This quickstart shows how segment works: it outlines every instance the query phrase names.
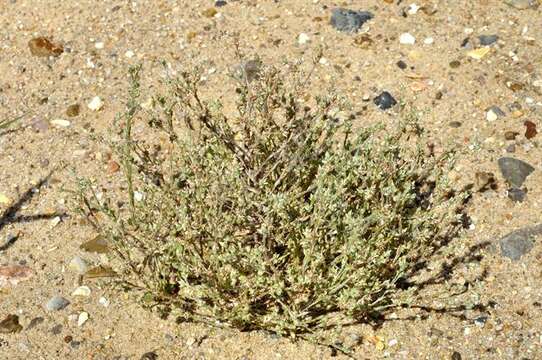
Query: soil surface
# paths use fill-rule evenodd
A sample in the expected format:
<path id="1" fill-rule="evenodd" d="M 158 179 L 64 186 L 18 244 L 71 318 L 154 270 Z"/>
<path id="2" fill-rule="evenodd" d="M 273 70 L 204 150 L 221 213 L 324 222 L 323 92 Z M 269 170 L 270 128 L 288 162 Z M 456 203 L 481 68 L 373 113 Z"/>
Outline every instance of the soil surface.
<path id="1" fill-rule="evenodd" d="M 542 14 L 535 1 L 494 0 L 410 1 L 245 0 L 220 2 L 171 0 L 101 1 L 81 0 L 0 0 L 0 120 L 22 117 L 0 136 L 0 270 L 0 322 L 0 359 L 309 359 L 348 358 L 328 348 L 301 341 L 294 342 L 259 332 L 242 332 L 196 324 L 178 324 L 141 308 L 130 294 L 110 288 L 107 279 L 82 280 L 72 262 L 78 256 L 89 266 L 109 264 L 107 256 L 82 251 L 79 246 L 97 235 L 68 208 L 69 189 L 74 187 L 75 175 L 93 178 L 114 192 L 122 176 L 110 159 L 108 149 L 94 141 L 91 134 L 108 134 L 116 113 L 123 111 L 128 89 L 127 67 L 143 63 L 143 99 L 147 98 L 163 73 L 162 60 L 176 73 L 195 63 L 202 66 L 209 95 L 227 102 L 235 93 L 227 74 L 238 62 L 234 46 L 236 35 L 242 51 L 249 57 L 259 56 L 263 63 L 279 65 L 283 59 L 309 61 L 320 46 L 325 53 L 316 68 L 310 90 L 318 93 L 332 87 L 348 97 L 359 126 L 372 121 L 396 122 L 404 114 L 399 104 L 414 108 L 432 140 L 436 152 L 452 147 L 458 152 L 458 162 L 451 177 L 457 189 L 472 184 L 475 191 L 467 207 L 469 219 L 460 236 L 441 249 L 425 270 L 412 280 L 418 294 L 411 308 L 393 309 L 375 324 L 344 328 L 342 344 L 351 348 L 356 359 L 542 359 L 542 247 L 539 240 L 526 247 L 517 261 L 503 255 L 498 240 L 512 231 L 539 224 L 542 210 L 542 153 L 536 128 L 542 122 Z M 369 11 L 375 16 L 354 33 L 340 32 L 329 23 L 333 8 Z M 535 169 L 518 188 L 512 191 L 497 162 L 503 156 L 525 161 Z M 373 100 L 386 90 L 400 103 L 384 112 Z M 57 294 L 70 302 L 60 310 L 47 310 L 47 303 Z"/>

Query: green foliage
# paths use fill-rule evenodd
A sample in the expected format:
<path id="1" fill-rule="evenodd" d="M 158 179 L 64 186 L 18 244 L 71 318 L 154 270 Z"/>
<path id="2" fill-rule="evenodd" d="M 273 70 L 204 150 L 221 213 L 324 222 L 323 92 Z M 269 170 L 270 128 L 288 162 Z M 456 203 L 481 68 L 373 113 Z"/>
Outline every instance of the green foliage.
<path id="1" fill-rule="evenodd" d="M 305 334 L 338 326 L 350 321 L 363 321 L 369 314 L 392 305 L 397 281 L 411 270 L 417 260 L 428 255 L 437 242 L 457 229 L 457 206 L 461 198 L 450 194 L 444 174 L 450 162 L 448 154 L 438 158 L 426 154 L 427 144 L 416 121 L 407 119 L 394 128 L 377 126 L 354 129 L 351 120 L 343 115 L 338 97 L 331 94 L 310 100 L 305 92 L 306 75 L 293 66 L 286 73 L 271 67 L 262 69 L 255 80 L 242 79 L 238 82 L 236 112 L 230 119 L 219 101 L 205 101 L 199 89 L 200 73 L 194 70 L 166 80 L 167 93 L 154 95 L 152 109 L 144 112 L 139 105 L 139 67 L 131 70 L 132 86 L 127 112 L 118 117 L 124 137 L 113 143 L 116 155 L 121 160 L 127 185 L 126 206 L 120 204 L 109 195 L 97 196 L 95 187 L 88 181 L 81 181 L 80 208 L 114 246 L 127 283 L 144 290 L 143 303 L 156 304 L 179 312 L 184 319 L 191 321 L 218 322 L 242 329 L 265 329 L 285 335 Z M 136 125 L 145 129 L 143 137 L 133 131 Z M 145 123 L 134 123 L 136 119 L 146 119 Z"/>

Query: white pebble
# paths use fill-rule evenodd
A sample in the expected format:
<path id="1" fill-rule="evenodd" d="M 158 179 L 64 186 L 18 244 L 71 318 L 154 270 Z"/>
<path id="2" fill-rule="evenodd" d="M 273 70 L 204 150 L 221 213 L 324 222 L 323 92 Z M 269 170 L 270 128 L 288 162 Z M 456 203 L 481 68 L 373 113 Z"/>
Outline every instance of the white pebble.
<path id="1" fill-rule="evenodd" d="M 416 40 L 414 36 L 409 33 L 403 33 L 402 35 L 401 33 L 399 40 L 401 44 L 412 45 L 414 44 Z"/>
<path id="2" fill-rule="evenodd" d="M 414 3 L 413 3 L 409 5 L 408 14 L 413 15 L 417 13 L 420 8 L 421 7 Z"/>
<path id="3" fill-rule="evenodd" d="M 79 327 L 83 326 L 89 318 L 89 314 L 87 312 L 83 312 L 79 314 L 77 322 Z"/>
<path id="4" fill-rule="evenodd" d="M 127 58 L 131 58 L 135 56 L 135 53 L 131 50 L 129 50 L 125 52 L 125 57 Z"/>
<path id="5" fill-rule="evenodd" d="M 138 201 L 142 201 L 144 197 L 143 193 L 136 191 L 134 191 L 134 200 L 140 202 Z"/>
<path id="6" fill-rule="evenodd" d="M 99 301 L 98 301 L 100 305 L 105 306 L 103 307 L 108 307 L 110 303 L 109 300 L 104 297 L 100 297 Z"/>
<path id="7" fill-rule="evenodd" d="M 298 44 L 300 45 L 304 45 L 310 42 L 310 37 L 305 33 L 300 33 L 298 37 Z"/>
<path id="8" fill-rule="evenodd" d="M 55 126 L 62 127 L 68 127 L 71 125 L 70 121 L 62 119 L 53 119 L 55 120 L 51 120 L 50 123 Z"/>
<path id="9" fill-rule="evenodd" d="M 86 297 L 90 296 L 91 292 L 90 288 L 87 286 L 80 286 L 73 291 L 71 295 L 74 296 L 79 296 Z"/>
<path id="10" fill-rule="evenodd" d="M 424 44 L 429 45 L 433 44 L 434 43 L 434 39 L 432 37 L 428 37 L 424 39 Z"/>
<path id="11" fill-rule="evenodd" d="M 95 48 L 98 49 L 103 49 L 104 47 L 104 42 L 96 42 L 95 44 Z"/>
<path id="12" fill-rule="evenodd" d="M 96 96 L 95 96 L 87 105 L 90 110 L 95 111 L 99 111 L 103 106 L 103 102 L 100 97 Z"/>
<path id="13" fill-rule="evenodd" d="M 486 113 L 486 119 L 491 122 L 496 120 L 498 119 L 498 115 L 491 109 Z"/>

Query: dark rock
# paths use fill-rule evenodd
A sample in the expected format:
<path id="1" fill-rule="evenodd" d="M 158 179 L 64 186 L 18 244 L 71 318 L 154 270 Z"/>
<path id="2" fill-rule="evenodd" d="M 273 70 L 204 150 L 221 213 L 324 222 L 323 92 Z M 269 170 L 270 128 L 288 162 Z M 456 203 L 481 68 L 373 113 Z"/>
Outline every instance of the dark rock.
<path id="1" fill-rule="evenodd" d="M 386 110 L 392 107 L 397 104 L 397 102 L 389 92 L 385 91 L 384 91 L 374 99 L 374 103 L 382 110 Z"/>
<path id="2" fill-rule="evenodd" d="M 18 316 L 13 314 L 9 314 L 5 319 L 0 322 L 0 333 L 5 334 L 12 333 L 16 333 L 20 332 L 23 328 L 20 324 L 19 322 L 19 318 Z"/>
<path id="3" fill-rule="evenodd" d="M 228 4 L 227 3 L 227 2 L 222 0 L 219 0 L 215 2 L 215 7 L 222 7 Z"/>
<path id="4" fill-rule="evenodd" d="M 449 126 L 453 128 L 457 128 L 461 127 L 462 123 L 458 121 L 451 121 L 449 124 Z"/>
<path id="5" fill-rule="evenodd" d="M 233 77 L 241 81 L 245 81 L 250 82 L 259 78 L 260 73 L 262 64 L 261 60 L 257 59 L 250 60 L 240 64 L 236 65 L 233 70 Z"/>
<path id="6" fill-rule="evenodd" d="M 349 9 L 339 8 L 335 8 L 332 12 L 330 23 L 334 28 L 340 31 L 347 32 L 357 32 L 363 25 L 366 22 L 374 17 L 372 13 L 365 11 L 354 11 Z"/>
<path id="7" fill-rule="evenodd" d="M 462 357 L 460 353 L 456 351 L 454 351 L 451 356 L 451 360 L 462 360 Z"/>
<path id="8" fill-rule="evenodd" d="M 523 202 L 525 199 L 526 193 L 524 190 L 515 188 L 512 188 L 508 190 L 508 198 L 515 202 Z"/>
<path id="9" fill-rule="evenodd" d="M 63 328 L 62 324 L 58 324 L 54 326 L 50 330 L 53 335 L 57 335 L 61 333 Z"/>
<path id="10" fill-rule="evenodd" d="M 405 70 L 407 68 L 407 64 L 403 61 L 401 60 L 396 63 L 396 64 L 401 70 Z"/>
<path id="11" fill-rule="evenodd" d="M 154 352 L 146 352 L 148 353 L 144 353 L 141 357 L 140 360 L 156 360 L 158 359 L 158 355 Z"/>
<path id="12" fill-rule="evenodd" d="M 517 260 L 527 253 L 533 248 L 534 244 L 533 238 L 541 234 L 542 234 L 542 224 L 521 229 L 512 232 L 506 235 L 499 240 L 499 243 L 501 251 L 501 255 L 509 258 L 513 260 Z"/>
<path id="13" fill-rule="evenodd" d="M 511 153 L 515 153 L 516 149 L 516 148 L 515 144 L 511 144 L 506 147 L 506 152 Z"/>
<path id="14" fill-rule="evenodd" d="M 504 178 L 510 183 L 512 187 L 519 188 L 521 187 L 525 180 L 535 169 L 529 164 L 523 161 L 513 158 L 507 157 L 503 157 L 498 160 L 498 165 L 501 172 Z"/>
<path id="15" fill-rule="evenodd" d="M 44 318 L 42 317 L 37 317 L 32 319 L 26 329 L 28 331 L 44 322 Z"/>
<path id="16" fill-rule="evenodd" d="M 480 45 L 484 46 L 488 46 L 494 43 L 498 40 L 498 36 L 496 35 L 480 35 L 478 38 L 480 42 Z"/>

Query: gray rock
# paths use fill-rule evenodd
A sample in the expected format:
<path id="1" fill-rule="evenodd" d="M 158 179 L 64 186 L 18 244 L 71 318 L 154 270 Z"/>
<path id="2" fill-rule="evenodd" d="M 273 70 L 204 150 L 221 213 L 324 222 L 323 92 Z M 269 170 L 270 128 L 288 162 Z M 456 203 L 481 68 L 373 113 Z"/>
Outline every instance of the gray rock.
<path id="1" fill-rule="evenodd" d="M 259 78 L 261 70 L 262 63 L 260 59 L 256 58 L 257 59 L 250 60 L 235 66 L 232 72 L 233 77 L 237 79 L 237 80 L 251 82 Z"/>
<path id="2" fill-rule="evenodd" d="M 532 249 L 534 245 L 534 238 L 542 233 L 542 224 L 521 229 L 512 232 L 506 235 L 499 240 L 499 243 L 501 251 L 501 255 L 509 258 L 513 260 L 518 260 Z"/>
<path id="3" fill-rule="evenodd" d="M 57 324 L 50 329 L 52 330 L 50 330 L 53 335 L 57 335 L 61 333 L 63 328 L 62 324 Z"/>
<path id="4" fill-rule="evenodd" d="M 523 202 L 525 199 L 526 193 L 524 190 L 515 188 L 512 188 L 508 190 L 508 198 L 515 202 Z"/>
<path id="5" fill-rule="evenodd" d="M 36 317 L 32 319 L 26 329 L 27 331 L 32 329 L 44 322 L 44 318 L 42 317 Z"/>
<path id="6" fill-rule="evenodd" d="M 506 116 L 506 113 L 501 109 L 497 106 L 491 106 L 485 110 L 487 111 L 491 111 L 496 114 L 498 118 L 501 118 Z"/>
<path id="7" fill-rule="evenodd" d="M 49 300 L 46 304 L 45 306 L 46 310 L 51 311 L 58 311 L 63 309 L 67 307 L 70 303 L 68 300 L 60 296 L 55 296 Z"/>
<path id="8" fill-rule="evenodd" d="M 158 355 L 155 352 L 151 351 L 146 353 L 141 356 L 140 360 L 156 360 L 158 359 Z"/>
<path id="9" fill-rule="evenodd" d="M 484 46 L 488 46 L 494 43 L 498 40 L 498 36 L 496 35 L 480 35 L 478 38 L 480 42 L 480 45 Z"/>
<path id="10" fill-rule="evenodd" d="M 356 11 L 348 9 L 342 8 L 335 8 L 332 12 L 330 23 L 333 27 L 339 31 L 346 32 L 356 32 L 362 27 L 364 23 L 373 18 L 374 16 L 373 14 L 367 11 Z"/>
<path id="11" fill-rule="evenodd" d="M 396 105 L 398 103 L 397 102 L 389 92 L 385 91 L 384 91 L 374 99 L 374 104 L 382 110 L 386 110 Z"/>
<path id="12" fill-rule="evenodd" d="M 498 160 L 498 165 L 501 172 L 504 178 L 509 182 L 512 187 L 519 188 L 521 187 L 525 180 L 535 169 L 529 164 L 523 161 L 513 158 L 507 157 L 503 157 Z"/>

